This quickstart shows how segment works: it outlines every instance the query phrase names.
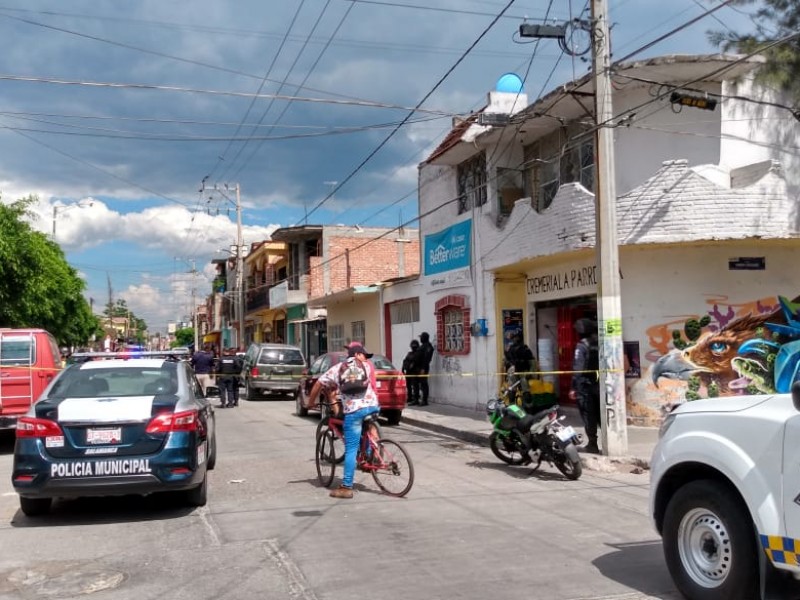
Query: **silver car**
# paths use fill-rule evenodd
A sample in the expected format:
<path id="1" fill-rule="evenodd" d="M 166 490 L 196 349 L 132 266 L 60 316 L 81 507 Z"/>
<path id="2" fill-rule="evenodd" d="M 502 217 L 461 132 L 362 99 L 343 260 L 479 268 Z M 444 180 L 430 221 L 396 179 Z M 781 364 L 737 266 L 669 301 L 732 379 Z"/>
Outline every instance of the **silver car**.
<path id="1" fill-rule="evenodd" d="M 245 388 L 245 400 L 256 400 L 266 395 L 287 394 L 294 399 L 306 362 L 301 350 L 297 347 L 285 344 L 269 343 L 252 343 L 245 354 L 242 377 Z"/>

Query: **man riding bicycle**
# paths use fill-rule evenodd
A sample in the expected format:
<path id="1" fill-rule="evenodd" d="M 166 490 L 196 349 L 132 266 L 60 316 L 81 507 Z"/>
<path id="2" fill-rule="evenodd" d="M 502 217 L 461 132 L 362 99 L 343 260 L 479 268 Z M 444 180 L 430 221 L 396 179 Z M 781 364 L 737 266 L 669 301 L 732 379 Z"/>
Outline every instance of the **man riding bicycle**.
<path id="1" fill-rule="evenodd" d="M 363 418 L 380 411 L 376 389 L 376 376 L 374 367 L 369 360 L 373 355 L 367 352 L 361 343 L 353 341 L 347 348 L 348 357 L 346 361 L 335 365 L 319 377 L 311 390 L 309 400 L 309 409 L 316 409 L 317 399 L 323 387 L 335 387 L 339 392 L 340 399 L 333 403 L 334 415 L 339 416 L 339 404 L 343 404 L 344 419 L 343 424 L 345 443 L 344 476 L 340 487 L 330 492 L 330 496 L 336 498 L 353 498 L 353 483 L 356 466 L 356 459 L 362 431 Z"/>

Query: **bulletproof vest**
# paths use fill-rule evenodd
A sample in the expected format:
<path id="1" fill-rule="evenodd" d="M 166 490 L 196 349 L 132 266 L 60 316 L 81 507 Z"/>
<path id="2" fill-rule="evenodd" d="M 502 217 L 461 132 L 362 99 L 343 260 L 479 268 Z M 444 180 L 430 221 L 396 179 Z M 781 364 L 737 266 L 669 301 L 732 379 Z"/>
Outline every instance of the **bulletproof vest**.
<path id="1" fill-rule="evenodd" d="M 219 359 L 219 373 L 226 375 L 237 375 L 240 373 L 242 366 L 241 361 L 238 357 L 232 356 L 224 356 Z"/>

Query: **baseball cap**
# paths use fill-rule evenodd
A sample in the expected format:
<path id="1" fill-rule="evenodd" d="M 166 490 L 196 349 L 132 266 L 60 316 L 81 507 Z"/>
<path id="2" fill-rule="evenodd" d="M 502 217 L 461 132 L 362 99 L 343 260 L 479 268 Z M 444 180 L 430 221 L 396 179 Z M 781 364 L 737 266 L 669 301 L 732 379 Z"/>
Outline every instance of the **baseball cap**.
<path id="1" fill-rule="evenodd" d="M 372 358 L 373 354 L 367 352 L 361 343 L 357 342 L 353 342 L 346 346 L 348 357 L 354 357 L 358 353 L 363 353 L 367 359 Z"/>

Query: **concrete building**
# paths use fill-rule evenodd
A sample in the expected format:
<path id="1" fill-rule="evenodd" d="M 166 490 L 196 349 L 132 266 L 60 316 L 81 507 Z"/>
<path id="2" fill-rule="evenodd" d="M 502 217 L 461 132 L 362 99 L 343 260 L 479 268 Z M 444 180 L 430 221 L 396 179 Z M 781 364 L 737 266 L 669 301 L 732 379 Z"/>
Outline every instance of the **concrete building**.
<path id="1" fill-rule="evenodd" d="M 362 341 L 370 350 L 381 351 L 384 347 L 384 322 L 382 308 L 382 290 L 394 279 L 418 275 L 419 271 L 419 239 L 417 230 L 310 225 L 277 229 L 271 239 L 288 243 L 287 302 L 295 291 L 304 292 L 306 301 L 300 305 L 301 295 L 295 296 L 294 311 L 287 311 L 288 339 L 301 346 L 309 359 L 330 350 L 339 349 L 352 340 Z"/>
<path id="2" fill-rule="evenodd" d="M 788 338 L 779 330 L 800 290 L 800 281 L 791 265 L 798 249 L 798 126 L 784 98 L 753 80 L 761 60 L 718 55 L 659 57 L 616 67 L 614 96 L 617 208 L 629 422 L 656 424 L 666 403 L 711 395 L 732 395 L 771 387 L 760 380 L 777 380 L 777 373 L 753 373 L 768 366 L 752 367 L 767 355 L 778 355 Z M 570 380 L 572 353 L 577 340 L 573 325 L 577 317 L 595 317 L 597 287 L 592 80 L 588 76 L 554 90 L 529 106 L 523 91 L 490 92 L 487 107 L 455 126 L 419 169 L 420 228 L 423 256 L 419 293 L 420 329 L 431 330 L 437 347 L 430 389 L 433 401 L 481 407 L 496 389 L 509 337 L 520 331 L 565 404 Z M 716 110 L 708 111 L 673 103 L 667 91 L 717 100 Z M 684 359 L 684 370 L 668 372 L 665 355 Z M 480 116 L 493 113 L 510 117 L 505 120 Z"/>

